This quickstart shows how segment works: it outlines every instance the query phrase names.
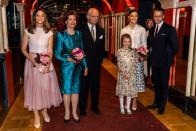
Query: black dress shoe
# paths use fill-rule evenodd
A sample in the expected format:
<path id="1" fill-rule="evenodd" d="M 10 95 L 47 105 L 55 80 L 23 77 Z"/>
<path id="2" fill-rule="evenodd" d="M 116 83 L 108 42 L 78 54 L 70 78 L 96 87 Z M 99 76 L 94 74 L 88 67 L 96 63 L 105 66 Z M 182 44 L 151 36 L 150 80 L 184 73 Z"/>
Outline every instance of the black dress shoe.
<path id="1" fill-rule="evenodd" d="M 98 108 L 95 108 L 91 110 L 96 114 L 101 114 L 101 112 Z"/>
<path id="2" fill-rule="evenodd" d="M 81 116 L 86 116 L 87 114 L 87 112 L 83 110 L 81 110 L 80 113 Z"/>
<path id="3" fill-rule="evenodd" d="M 73 119 L 75 123 L 79 123 L 80 121 L 80 119 L 77 119 L 73 118 Z"/>
<path id="4" fill-rule="evenodd" d="M 71 119 L 64 119 L 64 123 L 68 123 L 70 120 Z"/>
<path id="5" fill-rule="evenodd" d="M 157 113 L 160 114 L 164 114 L 164 109 L 158 109 Z"/>
<path id="6" fill-rule="evenodd" d="M 146 107 L 149 109 L 154 109 L 158 108 L 158 105 L 157 104 L 153 104 Z"/>

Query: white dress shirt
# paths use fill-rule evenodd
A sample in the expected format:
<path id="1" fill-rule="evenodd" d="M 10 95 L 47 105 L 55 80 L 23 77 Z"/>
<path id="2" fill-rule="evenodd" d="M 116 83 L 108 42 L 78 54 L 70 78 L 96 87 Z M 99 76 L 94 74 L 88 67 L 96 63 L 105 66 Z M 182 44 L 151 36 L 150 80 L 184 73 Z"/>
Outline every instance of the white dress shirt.
<path id="1" fill-rule="evenodd" d="M 122 36 L 124 34 L 129 34 L 131 36 L 132 42 L 132 48 L 139 48 L 141 46 L 147 47 L 147 38 L 145 28 L 137 24 L 136 25 L 133 30 L 130 26 L 131 25 L 128 25 L 121 30 L 120 36 Z"/>
<path id="2" fill-rule="evenodd" d="M 163 20 L 161 23 L 157 24 L 156 25 L 155 30 L 156 32 L 157 27 L 158 28 L 158 32 L 156 33 L 158 33 L 163 23 Z M 155 34 L 155 31 L 154 33 Z"/>
<path id="3" fill-rule="evenodd" d="M 92 25 L 93 24 L 87 23 L 88 26 L 91 33 L 91 30 L 92 26 L 95 26 L 93 28 L 95 36 L 94 36 L 96 40 L 96 25 Z"/>

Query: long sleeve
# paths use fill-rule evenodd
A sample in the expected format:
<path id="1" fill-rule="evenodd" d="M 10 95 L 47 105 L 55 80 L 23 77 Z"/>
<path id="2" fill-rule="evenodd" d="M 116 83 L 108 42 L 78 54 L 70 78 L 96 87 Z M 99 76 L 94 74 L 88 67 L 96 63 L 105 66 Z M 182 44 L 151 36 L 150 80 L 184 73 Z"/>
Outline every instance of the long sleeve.
<path id="1" fill-rule="evenodd" d="M 118 71 L 121 72 L 122 72 L 121 63 L 120 53 L 121 52 L 117 51 L 117 63 Z"/>
<path id="2" fill-rule="evenodd" d="M 172 27 L 171 30 L 170 35 L 167 36 L 169 36 L 171 51 L 172 49 L 172 55 L 175 56 L 176 52 L 177 54 L 178 48 L 178 41 L 177 34 L 175 28 Z"/>
<path id="3" fill-rule="evenodd" d="M 63 50 L 63 37 L 59 31 L 57 34 L 57 42 L 55 46 L 54 53 L 55 58 L 59 60 L 61 62 L 67 62 L 67 58 L 71 56 L 70 55 L 68 52 L 64 51 Z"/>
<path id="4" fill-rule="evenodd" d="M 125 67 L 126 65 L 125 64 L 127 63 L 124 63 L 121 57 L 122 54 L 120 53 L 122 53 L 119 49 L 117 52 L 117 65 L 119 73 L 125 74 L 127 72 Z"/>
<path id="5" fill-rule="evenodd" d="M 77 41 L 81 43 L 79 44 L 80 48 L 84 51 L 84 48 L 83 41 L 81 33 L 79 33 L 79 41 Z M 83 64 L 86 69 L 87 67 L 86 57 L 84 57 L 82 61 Z"/>
<path id="6" fill-rule="evenodd" d="M 147 37 L 146 32 L 144 28 L 142 28 L 141 32 L 140 41 L 141 39 L 141 44 L 145 47 L 147 47 Z"/>

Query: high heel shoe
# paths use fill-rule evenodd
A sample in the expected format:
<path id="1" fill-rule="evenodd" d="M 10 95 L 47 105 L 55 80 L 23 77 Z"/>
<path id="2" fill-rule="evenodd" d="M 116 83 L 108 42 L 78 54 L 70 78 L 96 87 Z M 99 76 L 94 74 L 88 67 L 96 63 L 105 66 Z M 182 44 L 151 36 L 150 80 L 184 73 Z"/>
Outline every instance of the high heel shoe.
<path id="1" fill-rule="evenodd" d="M 48 114 L 43 112 L 42 110 L 42 114 L 43 116 L 44 122 L 49 123 L 50 122 L 50 118 Z"/>
<path id="2" fill-rule="evenodd" d="M 40 127 L 40 123 L 36 123 L 38 124 L 34 124 L 34 127 L 37 129 L 41 128 Z"/>
<path id="3" fill-rule="evenodd" d="M 67 123 L 71 120 L 69 119 L 65 119 L 64 117 L 64 123 Z"/>
<path id="4" fill-rule="evenodd" d="M 39 119 L 37 123 L 35 120 L 34 126 L 36 129 L 40 128 L 40 121 Z"/>
<path id="5" fill-rule="evenodd" d="M 73 118 L 73 119 L 75 123 L 79 123 L 80 122 L 80 118 L 78 119 Z"/>
<path id="6" fill-rule="evenodd" d="M 132 106 L 131 110 L 132 109 L 134 111 L 138 110 L 137 109 L 137 104 L 136 106 Z"/>
<path id="7" fill-rule="evenodd" d="M 78 119 L 75 119 L 73 114 L 73 119 L 75 123 L 79 123 L 80 122 L 80 118 L 78 116 Z"/>
<path id="8" fill-rule="evenodd" d="M 137 107 L 132 107 L 132 110 L 135 111 L 137 110 Z"/>

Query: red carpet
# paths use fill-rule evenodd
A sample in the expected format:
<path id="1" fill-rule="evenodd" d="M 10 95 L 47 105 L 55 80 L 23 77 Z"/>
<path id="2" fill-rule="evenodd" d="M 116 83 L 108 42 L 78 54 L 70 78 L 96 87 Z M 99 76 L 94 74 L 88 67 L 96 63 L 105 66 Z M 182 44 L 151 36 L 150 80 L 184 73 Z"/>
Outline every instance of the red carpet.
<path id="1" fill-rule="evenodd" d="M 138 107 L 137 111 L 134 111 L 132 115 L 121 115 L 119 112 L 119 106 L 118 97 L 115 96 L 115 92 L 116 80 L 107 72 L 103 69 L 102 71 L 101 84 L 101 90 L 100 103 L 101 115 L 96 115 L 92 112 L 89 109 L 87 112 L 87 116 L 81 117 L 80 118 L 81 120 L 79 124 L 73 122 L 73 120 L 66 124 L 65 125 L 63 121 L 64 115 L 64 109 L 62 104 L 61 107 L 57 108 L 53 108 L 49 110 L 49 114 L 51 118 L 51 122 L 49 123 L 44 123 L 43 126 L 43 131 L 168 131 L 168 129 L 157 119 L 140 103 L 138 101 Z"/>

